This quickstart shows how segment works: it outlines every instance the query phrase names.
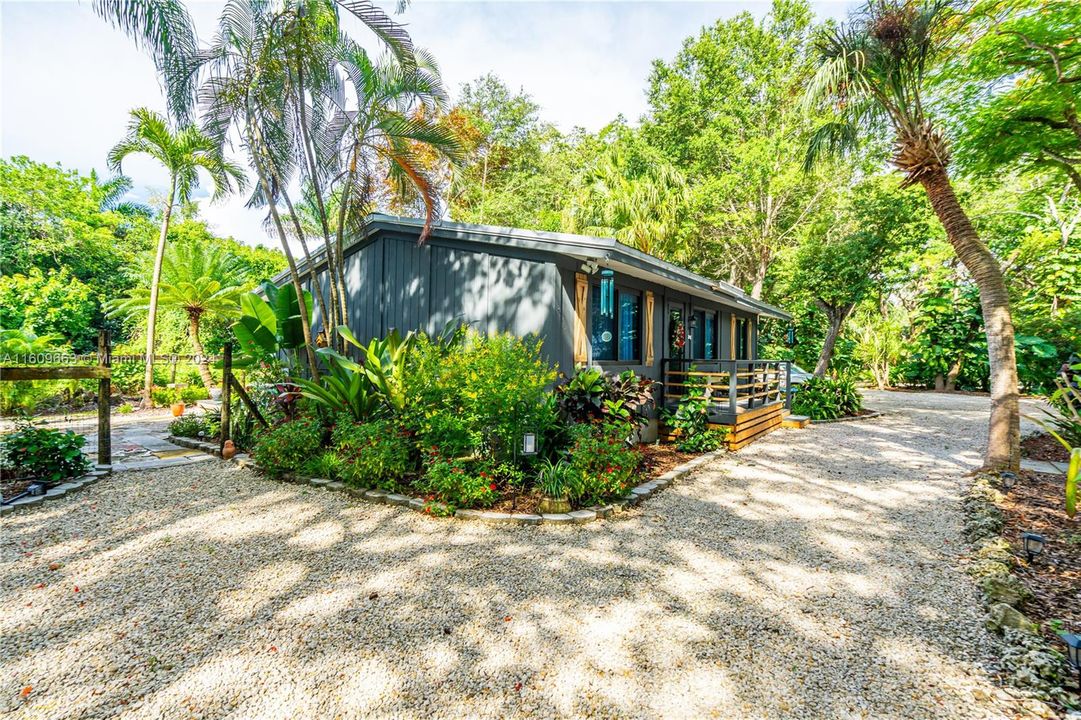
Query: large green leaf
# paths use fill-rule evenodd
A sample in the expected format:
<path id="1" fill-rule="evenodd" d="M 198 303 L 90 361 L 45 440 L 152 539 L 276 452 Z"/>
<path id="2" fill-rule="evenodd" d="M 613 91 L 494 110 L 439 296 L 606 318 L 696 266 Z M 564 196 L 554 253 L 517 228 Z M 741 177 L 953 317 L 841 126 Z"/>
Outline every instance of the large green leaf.
<path id="1" fill-rule="evenodd" d="M 300 311 L 300 306 L 295 288 L 290 284 L 278 289 L 273 308 L 277 322 L 277 336 L 278 342 L 282 349 L 292 350 L 303 347 L 306 341 Z M 304 297 L 309 327 L 312 319 L 312 294 L 305 290 Z"/>

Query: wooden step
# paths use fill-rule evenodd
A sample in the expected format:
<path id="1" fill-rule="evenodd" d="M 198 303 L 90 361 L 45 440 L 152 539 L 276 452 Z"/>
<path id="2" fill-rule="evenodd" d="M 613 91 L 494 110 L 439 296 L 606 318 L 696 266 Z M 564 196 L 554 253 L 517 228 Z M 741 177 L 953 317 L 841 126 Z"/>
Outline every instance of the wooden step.
<path id="1" fill-rule="evenodd" d="M 808 416 L 796 415 L 789 415 L 783 418 L 782 425 L 783 428 L 789 428 L 802 429 L 811 424 L 811 420 Z"/>

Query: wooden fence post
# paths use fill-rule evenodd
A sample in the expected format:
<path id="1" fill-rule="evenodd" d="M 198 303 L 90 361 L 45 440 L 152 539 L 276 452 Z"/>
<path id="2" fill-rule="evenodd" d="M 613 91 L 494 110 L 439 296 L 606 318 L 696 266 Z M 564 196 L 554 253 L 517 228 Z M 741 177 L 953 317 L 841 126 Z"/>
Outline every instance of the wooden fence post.
<path id="1" fill-rule="evenodd" d="M 99 379 L 98 398 L 98 465 L 111 465 L 111 411 L 110 407 L 111 387 L 111 378 L 108 373 Z M 104 330 L 99 333 L 98 344 L 98 364 L 107 368 L 111 367 L 111 347 L 109 331 Z"/>
<path id="2" fill-rule="evenodd" d="M 223 367 L 221 400 L 222 404 L 221 413 L 220 451 L 224 451 L 225 442 L 230 439 L 230 412 L 232 377 L 232 342 L 226 342 L 223 347 Z"/>

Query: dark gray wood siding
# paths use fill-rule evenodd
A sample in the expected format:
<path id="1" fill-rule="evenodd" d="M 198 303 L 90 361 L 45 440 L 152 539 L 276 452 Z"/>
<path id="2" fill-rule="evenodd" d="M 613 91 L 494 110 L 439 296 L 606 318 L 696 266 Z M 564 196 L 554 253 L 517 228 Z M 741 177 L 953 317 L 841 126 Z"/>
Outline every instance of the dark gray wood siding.
<path id="1" fill-rule="evenodd" d="M 349 326 L 361 342 L 384 335 L 392 329 L 438 333 L 450 322 L 464 322 L 482 333 L 509 332 L 519 336 L 536 335 L 543 339 L 546 358 L 564 369 L 570 367 L 571 341 L 569 319 L 565 333 L 564 312 L 570 301 L 558 264 L 533 253 L 504 254 L 459 243 L 433 241 L 418 247 L 415 238 L 381 234 L 362 247 L 349 249 L 344 265 Z M 315 313 L 317 331 L 322 328 L 319 312 Z"/>

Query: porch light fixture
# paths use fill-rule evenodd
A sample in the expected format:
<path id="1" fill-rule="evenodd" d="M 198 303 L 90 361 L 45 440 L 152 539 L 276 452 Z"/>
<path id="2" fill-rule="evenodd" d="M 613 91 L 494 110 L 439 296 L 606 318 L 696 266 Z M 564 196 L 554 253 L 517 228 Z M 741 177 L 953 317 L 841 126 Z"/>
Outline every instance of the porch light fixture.
<path id="1" fill-rule="evenodd" d="M 1029 562 L 1032 562 L 1036 556 L 1042 554 L 1046 540 L 1045 536 L 1030 532 L 1024 532 L 1021 536 L 1023 547 Z"/>
<path id="2" fill-rule="evenodd" d="M 601 270 L 600 291 L 600 311 L 603 316 L 610 317 L 614 315 L 615 300 L 614 285 L 614 271 L 608 268 Z"/>
<path id="3" fill-rule="evenodd" d="M 1081 635 L 1060 632 L 1059 636 L 1067 646 L 1067 659 L 1068 663 L 1078 674 L 1079 687 L 1081 687 Z"/>
<path id="4" fill-rule="evenodd" d="M 523 456 L 532 456 L 537 454 L 537 443 L 536 434 L 532 432 L 527 432 L 523 434 L 520 454 Z"/>

